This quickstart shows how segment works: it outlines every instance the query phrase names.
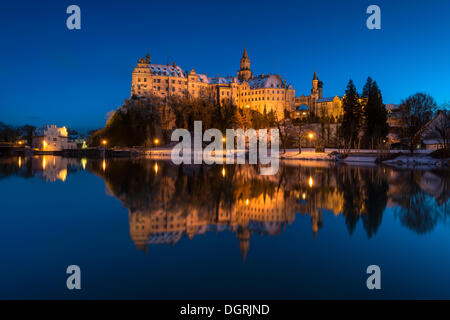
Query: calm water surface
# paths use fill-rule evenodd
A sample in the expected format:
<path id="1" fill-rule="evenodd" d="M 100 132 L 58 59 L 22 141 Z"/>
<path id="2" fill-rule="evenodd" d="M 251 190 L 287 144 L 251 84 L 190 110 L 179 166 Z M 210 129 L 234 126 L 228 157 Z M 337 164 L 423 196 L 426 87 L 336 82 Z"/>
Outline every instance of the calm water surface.
<path id="1" fill-rule="evenodd" d="M 0 226 L 0 298 L 65 299 L 123 298 L 194 299 L 246 298 L 285 299 L 312 298 L 450 298 L 450 175 L 448 170 L 397 170 L 386 167 L 355 167 L 322 162 L 283 162 L 276 176 L 261 176 L 253 165 L 201 166 L 174 166 L 169 162 L 149 160 L 80 160 L 47 156 L 32 158 L 0 158 L 0 185 L 1 203 Z M 82 275 L 82 291 L 69 291 L 66 287 L 66 267 L 72 264 L 80 265 Z M 373 264 L 380 265 L 382 290 L 370 292 L 366 286 L 366 267 Z"/>

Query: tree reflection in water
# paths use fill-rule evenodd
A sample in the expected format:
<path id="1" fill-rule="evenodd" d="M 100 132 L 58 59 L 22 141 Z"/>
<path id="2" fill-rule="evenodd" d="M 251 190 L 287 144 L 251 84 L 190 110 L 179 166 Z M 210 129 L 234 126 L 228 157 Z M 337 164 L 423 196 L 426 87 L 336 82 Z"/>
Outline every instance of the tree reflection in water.
<path id="1" fill-rule="evenodd" d="M 354 232 L 359 220 L 369 238 L 375 235 L 381 224 L 383 213 L 388 205 L 393 207 L 402 224 L 418 233 L 432 230 L 438 221 L 445 221 L 449 196 L 449 174 L 443 171 L 401 171 L 384 167 L 355 167 L 325 163 L 311 165 L 305 162 L 291 162 L 283 164 L 276 176 L 260 176 L 256 166 L 248 165 L 218 166 L 175 166 L 168 162 L 158 161 L 159 171 L 153 170 L 155 161 L 147 160 L 126 161 L 120 160 L 109 163 L 107 171 L 101 171 L 95 161 L 91 163 L 90 170 L 104 178 L 113 195 L 119 198 L 130 211 L 130 233 L 138 248 L 145 250 L 150 243 L 175 243 L 185 234 L 190 238 L 210 230 L 236 232 L 244 258 L 249 248 L 249 241 L 253 233 L 272 235 L 280 233 L 286 225 L 293 223 L 297 214 L 310 216 L 314 237 L 322 226 L 324 214 L 343 215 L 349 234 Z"/>
<path id="2" fill-rule="evenodd" d="M 399 170 L 381 166 L 357 167 L 324 162 L 283 162 L 276 176 L 260 176 L 256 165 L 244 165 L 208 166 L 204 165 L 176 166 L 169 162 L 140 159 L 92 160 L 59 158 L 23 158 L 0 158 L 0 179 L 16 176 L 24 178 L 39 177 L 48 182 L 63 181 L 70 184 L 70 175 L 80 170 L 87 170 L 103 178 L 110 193 L 121 201 L 129 211 L 130 236 L 138 249 L 147 250 L 148 245 L 159 243 L 175 243 L 185 235 L 190 238 L 211 230 L 218 232 L 227 231 L 235 233 L 244 259 L 250 247 L 250 240 L 253 234 L 277 235 L 287 226 L 293 223 L 298 215 L 310 216 L 313 235 L 317 235 L 323 224 L 323 216 L 329 214 L 343 217 L 349 233 L 353 233 L 360 219 L 368 238 L 373 237 L 379 230 L 386 207 L 391 207 L 401 224 L 419 234 L 432 231 L 438 223 L 447 223 L 448 216 L 450 175 L 448 170 Z"/>

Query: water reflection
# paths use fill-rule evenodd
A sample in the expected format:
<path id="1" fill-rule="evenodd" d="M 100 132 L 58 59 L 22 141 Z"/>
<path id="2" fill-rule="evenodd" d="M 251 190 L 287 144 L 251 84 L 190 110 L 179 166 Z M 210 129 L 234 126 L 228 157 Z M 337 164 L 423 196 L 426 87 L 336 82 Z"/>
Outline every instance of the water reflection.
<path id="1" fill-rule="evenodd" d="M 304 162 L 292 162 L 284 164 L 275 176 L 260 176 L 256 167 L 251 165 L 219 166 L 175 166 L 167 162 L 143 160 L 118 160 L 108 163 L 108 170 L 102 170 L 97 162 L 90 162 L 89 170 L 103 178 L 110 192 L 122 202 L 129 210 L 130 235 L 138 249 L 146 251 L 149 244 L 175 244 L 185 235 L 190 238 L 211 231 L 219 232 L 228 231 L 235 233 L 244 260 L 250 247 L 250 240 L 253 234 L 268 235 L 278 235 L 300 215 L 310 216 L 312 233 L 316 237 L 323 224 L 323 214 L 330 214 L 343 217 L 349 233 L 353 233 L 360 219 L 368 238 L 378 233 L 386 207 L 392 207 L 401 224 L 418 233 L 429 231 L 440 221 L 445 222 L 448 214 L 450 176 L 448 171 L 400 171 L 390 168 L 337 166 L 327 163 L 310 165 Z"/>
<path id="2" fill-rule="evenodd" d="M 301 216 L 309 217 L 313 236 L 317 237 L 323 227 L 323 216 L 328 214 L 342 217 L 346 228 L 351 236 L 360 220 L 368 238 L 373 237 L 380 228 L 385 208 L 390 208 L 401 224 L 419 234 L 430 232 L 440 223 L 448 223 L 449 189 L 450 175 L 448 170 L 431 170 L 427 171 L 401 170 L 385 167 L 361 167 L 339 166 L 332 163 L 290 162 L 282 163 L 278 174 L 273 176 L 260 176 L 256 166 L 250 165 L 216 166 L 176 166 L 168 162 L 142 159 L 92 160 L 45 156 L 32 158 L 0 158 L 0 180 L 12 175 L 28 178 L 36 176 L 48 182 L 65 181 L 78 170 L 87 170 L 104 179 L 109 193 L 119 199 L 129 212 L 130 235 L 137 249 L 147 251 L 149 246 L 155 244 L 176 244 L 184 235 L 190 239 L 209 231 L 234 233 L 244 260 L 250 248 L 251 237 L 255 235 L 277 235 Z"/>

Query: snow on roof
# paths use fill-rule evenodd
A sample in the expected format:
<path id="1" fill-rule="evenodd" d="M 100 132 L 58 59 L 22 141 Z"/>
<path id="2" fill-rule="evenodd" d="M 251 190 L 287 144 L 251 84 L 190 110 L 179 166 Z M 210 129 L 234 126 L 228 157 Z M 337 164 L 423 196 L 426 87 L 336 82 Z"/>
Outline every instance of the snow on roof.
<path id="1" fill-rule="evenodd" d="M 229 76 L 227 77 L 212 77 L 208 78 L 208 83 L 213 84 L 226 84 L 235 83 L 239 83 L 238 78 L 236 77 Z"/>
<path id="2" fill-rule="evenodd" d="M 391 110 L 391 111 L 399 109 L 399 105 L 391 104 L 385 104 L 386 111 L 387 110 Z"/>
<path id="3" fill-rule="evenodd" d="M 184 78 L 185 77 L 184 72 L 179 66 L 167 65 L 154 64 L 150 64 L 149 66 L 151 71 L 153 75 L 158 75 L 167 76 L 180 77 Z"/>
<path id="4" fill-rule="evenodd" d="M 251 89 L 266 88 L 285 88 L 285 86 L 281 79 L 281 77 L 277 75 L 267 75 L 265 76 L 261 75 L 249 80 L 248 83 Z"/>
<path id="5" fill-rule="evenodd" d="M 317 102 L 329 102 L 333 101 L 335 97 L 323 97 L 325 98 L 321 98 L 317 99 Z M 343 98 L 338 96 L 339 99 L 341 99 Z"/>

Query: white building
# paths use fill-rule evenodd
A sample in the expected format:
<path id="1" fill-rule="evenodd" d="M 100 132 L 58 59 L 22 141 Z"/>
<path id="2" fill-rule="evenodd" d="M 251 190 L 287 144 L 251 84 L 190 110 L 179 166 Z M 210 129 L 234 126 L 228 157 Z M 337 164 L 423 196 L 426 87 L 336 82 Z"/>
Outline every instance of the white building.
<path id="1" fill-rule="evenodd" d="M 32 139 L 32 147 L 38 149 L 42 151 L 61 151 L 65 149 L 77 149 L 76 144 L 68 141 L 68 132 L 66 127 L 59 128 L 55 125 L 48 125 L 45 127 L 39 128 L 35 130 Z"/>

